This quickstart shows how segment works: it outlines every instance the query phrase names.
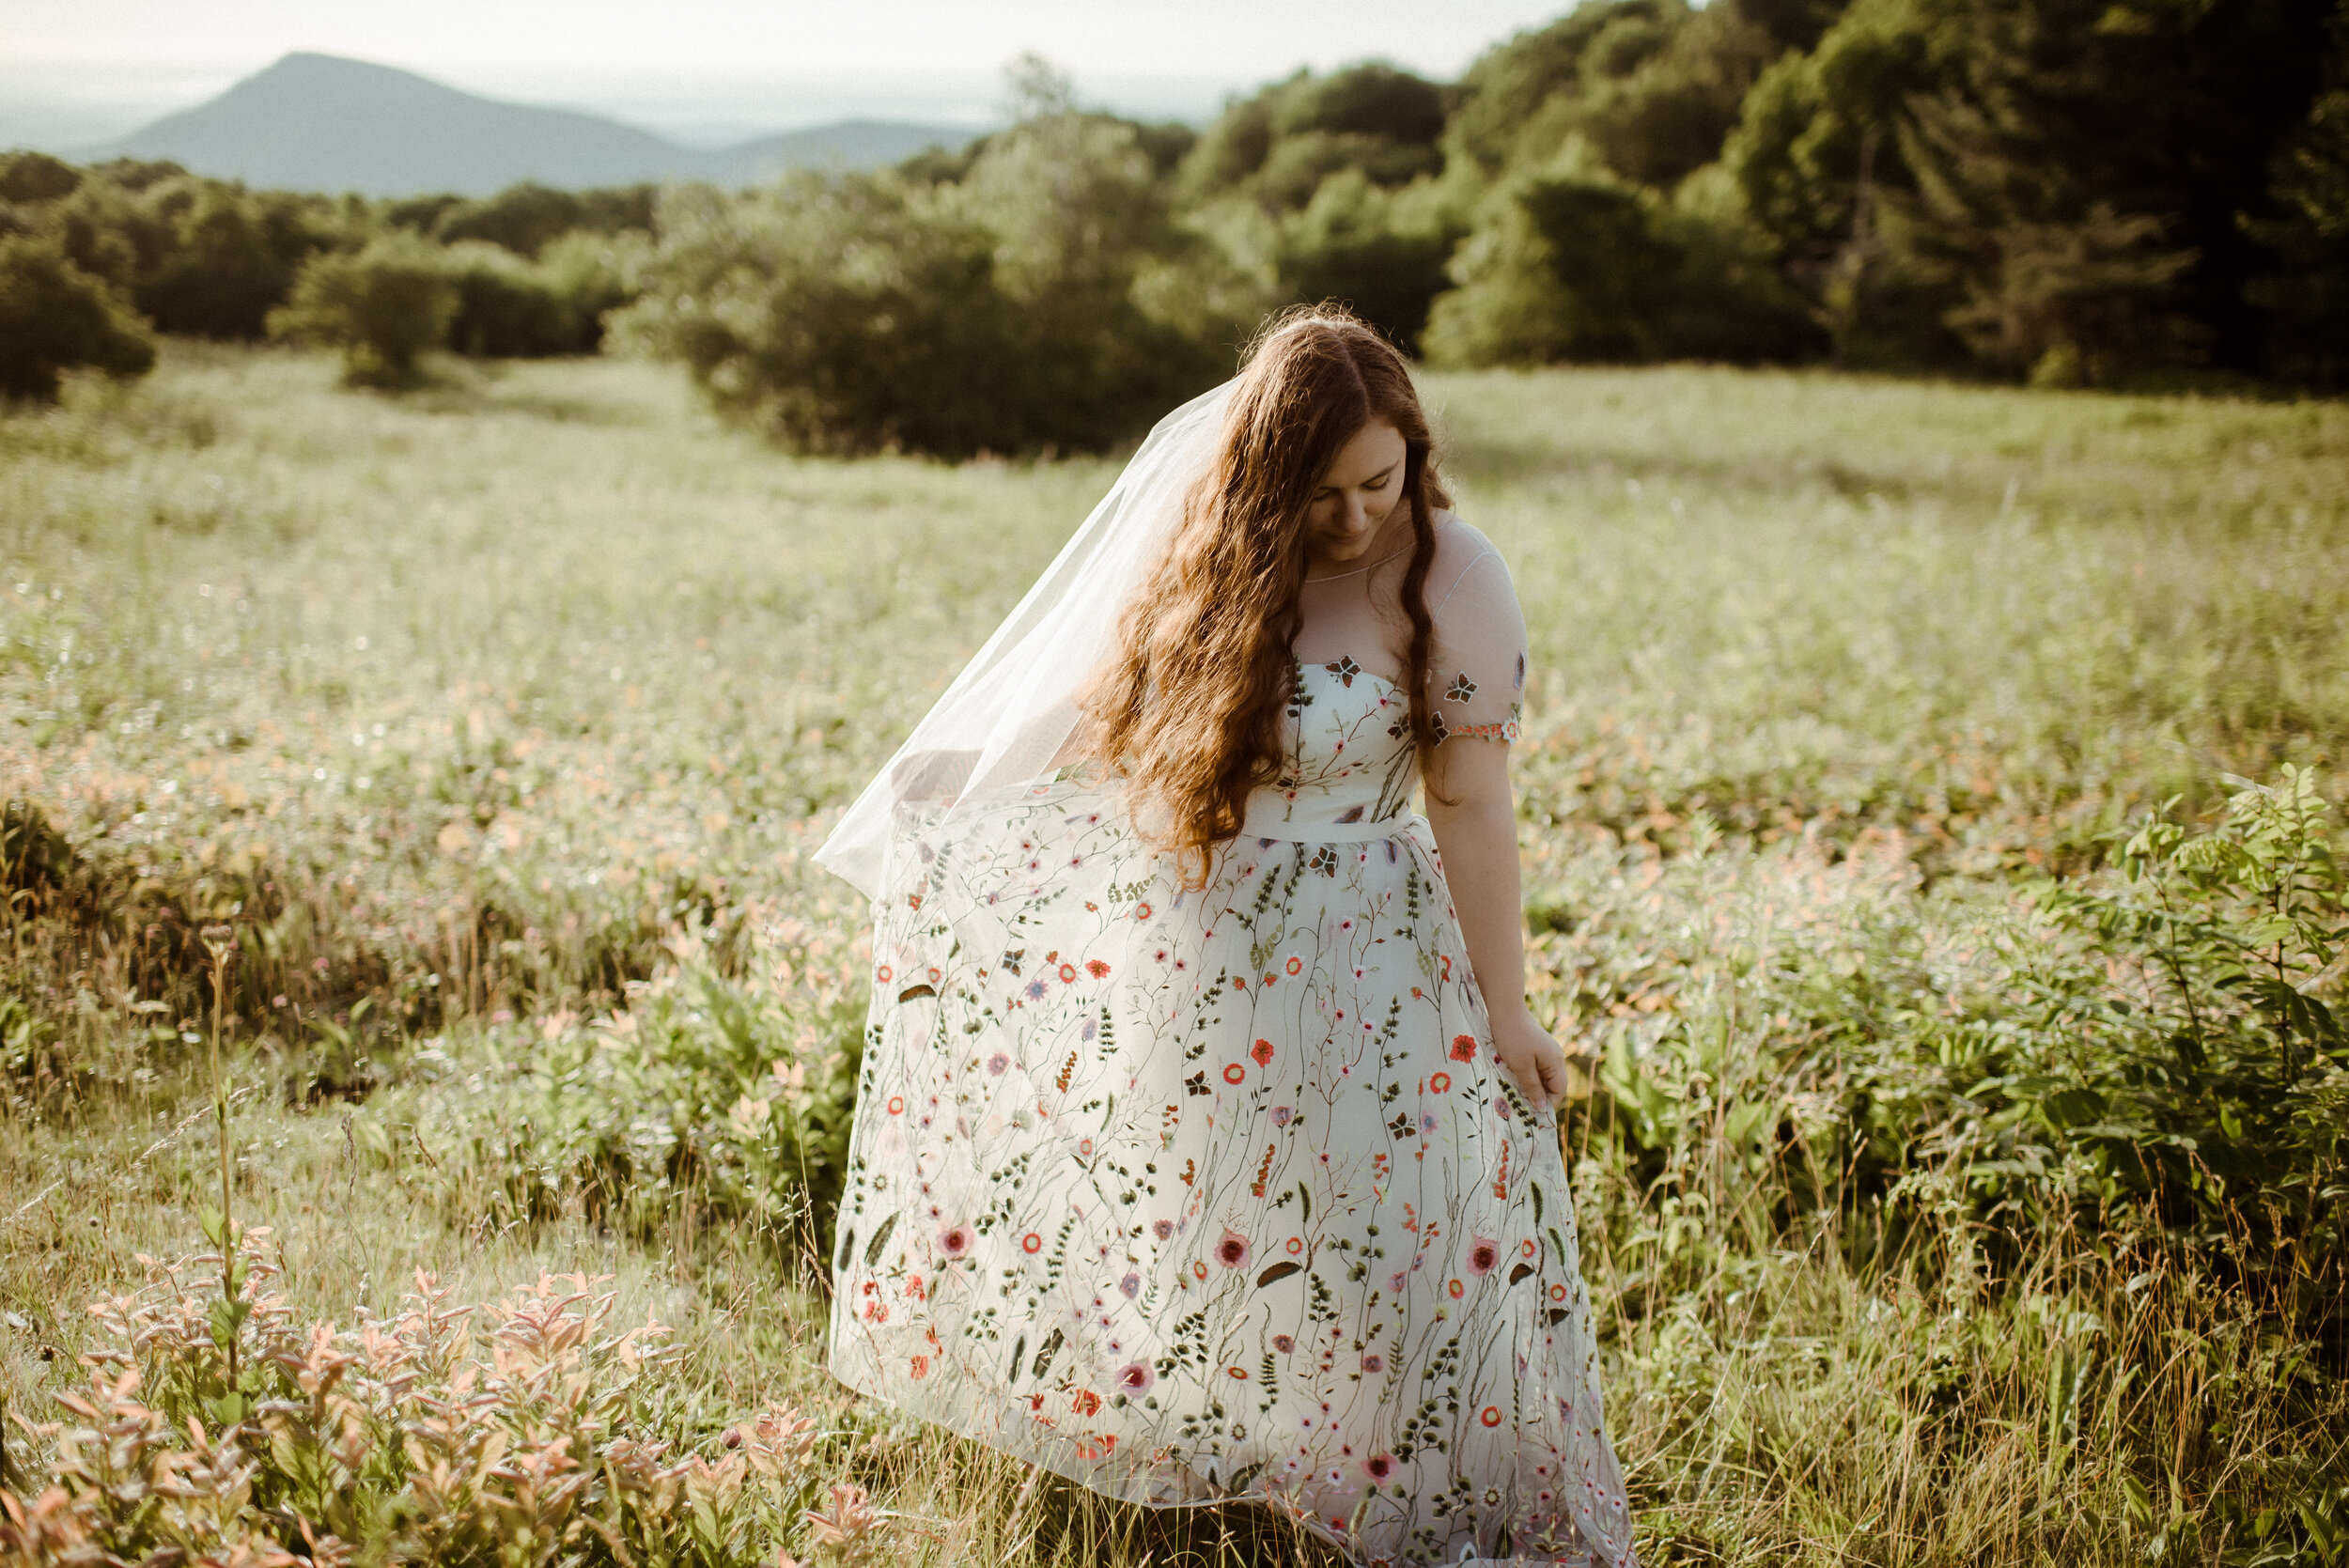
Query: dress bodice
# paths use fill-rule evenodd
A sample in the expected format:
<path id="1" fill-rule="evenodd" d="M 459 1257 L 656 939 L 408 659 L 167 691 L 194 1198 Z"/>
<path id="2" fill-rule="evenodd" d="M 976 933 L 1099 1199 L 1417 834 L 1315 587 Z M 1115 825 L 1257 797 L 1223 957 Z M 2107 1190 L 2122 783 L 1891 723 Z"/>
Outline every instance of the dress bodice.
<path id="1" fill-rule="evenodd" d="M 1406 695 L 1399 686 L 1362 668 L 1349 656 L 1324 663 L 1298 662 L 1283 724 L 1286 743 L 1281 778 L 1251 794 L 1241 836 L 1334 843 L 1381 838 L 1406 830 L 1417 771 Z"/>

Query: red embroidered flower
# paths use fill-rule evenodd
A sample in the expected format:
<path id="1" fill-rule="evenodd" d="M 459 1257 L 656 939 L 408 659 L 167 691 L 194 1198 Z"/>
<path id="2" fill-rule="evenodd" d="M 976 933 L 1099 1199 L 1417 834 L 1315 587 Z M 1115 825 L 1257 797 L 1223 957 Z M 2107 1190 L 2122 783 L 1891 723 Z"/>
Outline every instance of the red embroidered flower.
<path id="1" fill-rule="evenodd" d="M 1139 1361 L 1121 1368 L 1115 1377 L 1119 1388 L 1128 1393 L 1146 1392 L 1155 1383 L 1155 1373 L 1147 1364 Z"/>
<path id="2" fill-rule="evenodd" d="M 1059 966 L 1058 970 L 1059 978 L 1065 983 L 1073 983 L 1077 975 L 1077 970 L 1073 964 L 1064 963 Z"/>
<path id="3" fill-rule="evenodd" d="M 1259 1038 L 1254 1043 L 1250 1054 L 1259 1065 L 1268 1065 L 1274 1054 L 1274 1047 L 1268 1039 Z"/>
<path id="4" fill-rule="evenodd" d="M 926 1378 L 929 1370 L 928 1357 L 916 1355 L 910 1358 L 910 1372 L 912 1378 L 918 1380 Z"/>
<path id="5" fill-rule="evenodd" d="M 1237 1085 L 1245 1079 L 1245 1068 L 1237 1063 L 1226 1064 L 1222 1076 L 1227 1083 Z"/>
<path id="6" fill-rule="evenodd" d="M 1301 957 L 1292 956 L 1287 959 L 1285 966 L 1286 972 L 1293 976 L 1299 974 L 1301 970 L 1302 966 Z"/>
<path id="7" fill-rule="evenodd" d="M 1465 1062 L 1473 1060 L 1476 1053 L 1476 1043 L 1472 1035 L 1461 1034 L 1455 1037 L 1450 1053 L 1453 1059 Z"/>
<path id="8" fill-rule="evenodd" d="M 892 1095 L 887 1103 L 887 1110 L 890 1115 L 902 1115 L 906 1107 L 906 1103 L 902 1095 Z"/>
<path id="9" fill-rule="evenodd" d="M 1392 1454 L 1382 1452 L 1362 1461 L 1361 1467 L 1364 1474 L 1375 1483 L 1383 1483 L 1394 1471 L 1396 1465 Z"/>
<path id="10" fill-rule="evenodd" d="M 1448 1092 L 1451 1085 L 1451 1079 L 1447 1073 L 1437 1072 L 1428 1079 L 1428 1087 L 1432 1092 L 1439 1094 Z"/>
<path id="11" fill-rule="evenodd" d="M 1090 1416 L 1098 1411 L 1102 1401 L 1097 1391 L 1087 1389 L 1080 1389 L 1072 1396 L 1072 1407 L 1080 1416 Z"/>
<path id="12" fill-rule="evenodd" d="M 1448 1281 L 1447 1289 L 1450 1296 L 1455 1299 L 1460 1298 L 1464 1293 L 1464 1283 L 1459 1279 L 1454 1278 Z"/>
<path id="13" fill-rule="evenodd" d="M 1480 1420 L 1485 1426 L 1489 1427 L 1499 1426 L 1501 1420 L 1501 1413 L 1497 1406 L 1488 1405 L 1481 1412 Z"/>
<path id="14" fill-rule="evenodd" d="M 1032 1232 L 1023 1235 L 1021 1242 L 1022 1250 L 1033 1255 L 1039 1251 L 1043 1244 L 1043 1239 L 1039 1234 Z"/>
<path id="15" fill-rule="evenodd" d="M 1106 978 L 1111 971 L 1111 967 L 1106 961 L 1096 958 L 1088 961 L 1085 966 L 1088 972 L 1096 979 Z"/>

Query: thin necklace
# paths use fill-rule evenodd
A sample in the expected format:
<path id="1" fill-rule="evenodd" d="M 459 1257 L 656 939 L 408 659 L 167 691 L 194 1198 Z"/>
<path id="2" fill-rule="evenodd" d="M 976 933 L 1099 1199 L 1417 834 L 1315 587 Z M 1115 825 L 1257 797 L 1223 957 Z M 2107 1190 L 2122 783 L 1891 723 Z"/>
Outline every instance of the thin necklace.
<path id="1" fill-rule="evenodd" d="M 1301 580 L 1306 583 L 1316 583 L 1339 580 L 1374 569 L 1409 552 L 1411 547 L 1408 546 L 1361 567 L 1352 568 L 1346 572 L 1334 573 L 1320 577 L 1307 577 Z"/>

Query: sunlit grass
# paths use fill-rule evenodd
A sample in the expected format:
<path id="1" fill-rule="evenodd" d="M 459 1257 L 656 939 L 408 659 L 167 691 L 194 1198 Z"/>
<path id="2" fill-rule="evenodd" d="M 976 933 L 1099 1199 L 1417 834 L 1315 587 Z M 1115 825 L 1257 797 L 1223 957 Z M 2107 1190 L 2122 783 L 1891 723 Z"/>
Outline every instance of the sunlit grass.
<path id="1" fill-rule="evenodd" d="M 620 1316 L 676 1324 L 675 1429 L 703 1441 L 777 1397 L 827 1423 L 817 1461 L 897 1510 L 890 1555 L 936 1562 L 1314 1561 L 1318 1549 L 1241 1514 L 1174 1521 L 1104 1504 L 845 1397 L 820 1373 L 821 1307 L 787 1238 L 736 1219 L 687 1160 L 626 1226 L 590 1205 L 568 1167 L 518 1207 L 515 1170 L 554 1146 L 528 1111 L 587 1091 L 533 1077 L 534 1062 L 574 1062 L 687 949 L 717 971 L 774 963 L 765 933 L 796 932 L 776 1017 L 863 987 L 855 896 L 807 863 L 829 815 L 871 771 L 1104 488 L 1115 465 L 795 460 L 710 419 L 668 369 L 604 361 L 460 370 L 405 397 L 339 393 L 325 358 L 174 345 L 148 384 L 76 387 L 62 411 L 0 417 L 0 800 L 15 807 L 0 1176 L 0 1397 L 22 1413 L 77 1379 L 86 1301 L 138 1281 L 138 1257 L 193 1253 L 213 1154 L 187 1044 L 204 1027 L 194 928 L 233 913 L 247 942 L 235 1006 L 239 1219 L 273 1229 L 298 1317 L 391 1311 L 420 1266 L 478 1301 L 548 1270 L 610 1276 Z M 1797 1157 L 1726 1131 L 1735 1107 L 1761 1104 L 1800 1135 L 1863 1068 L 1892 1073 L 1945 1013 L 1993 1014 L 2027 979 L 2013 955 L 2055 951 L 2026 878 L 2098 861 L 2097 832 L 2173 792 L 2215 802 L 2225 774 L 2311 762 L 2338 800 L 2349 768 L 2349 412 L 2340 406 L 2062 396 L 1790 374 L 1672 369 L 1431 377 L 1462 511 L 1510 553 L 1533 634 L 1535 678 L 1519 768 L 1542 1013 L 1668 1088 L 1698 1131 L 1641 1166 L 1582 1121 L 1578 1182 L 1595 1297 L 1608 1322 L 1611 1414 L 1655 1560 L 1748 1563 L 2251 1560 L 2258 1519 L 2349 1485 L 2337 1348 L 2276 1333 L 2268 1304 L 2095 1245 L 2093 1221 L 2001 1253 L 1969 1217 L 1964 1129 L 1906 1192 L 1911 1231 L 1875 1237 L 1859 1209 L 1788 1220 Z M 782 1064 L 815 1048 L 808 1034 L 759 1044 Z"/>

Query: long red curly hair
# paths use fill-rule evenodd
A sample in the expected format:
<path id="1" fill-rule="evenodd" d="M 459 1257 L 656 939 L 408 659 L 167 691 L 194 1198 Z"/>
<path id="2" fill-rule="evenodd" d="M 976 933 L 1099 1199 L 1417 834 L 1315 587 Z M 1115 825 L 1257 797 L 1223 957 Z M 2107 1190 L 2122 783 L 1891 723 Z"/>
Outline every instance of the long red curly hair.
<path id="1" fill-rule="evenodd" d="M 1204 877 L 1212 848 L 1238 834 L 1251 791 L 1278 778 L 1283 751 L 1282 715 L 1293 693 L 1299 598 L 1307 563 L 1306 512 L 1323 474 L 1356 434 L 1377 420 L 1392 424 L 1408 447 L 1402 491 L 1414 536 L 1400 599 L 1410 628 L 1402 683 L 1408 695 L 1408 724 L 1423 765 L 1439 739 L 1426 691 L 1433 629 L 1423 590 L 1436 550 L 1432 513 L 1451 503 L 1437 475 L 1430 431 L 1401 354 L 1351 313 L 1327 304 L 1283 313 L 1260 334 L 1232 391 L 1214 463 L 1190 492 L 1174 537 L 1121 618 L 1118 653 L 1083 693 L 1086 753 L 1126 783 L 1138 827 Z"/>

